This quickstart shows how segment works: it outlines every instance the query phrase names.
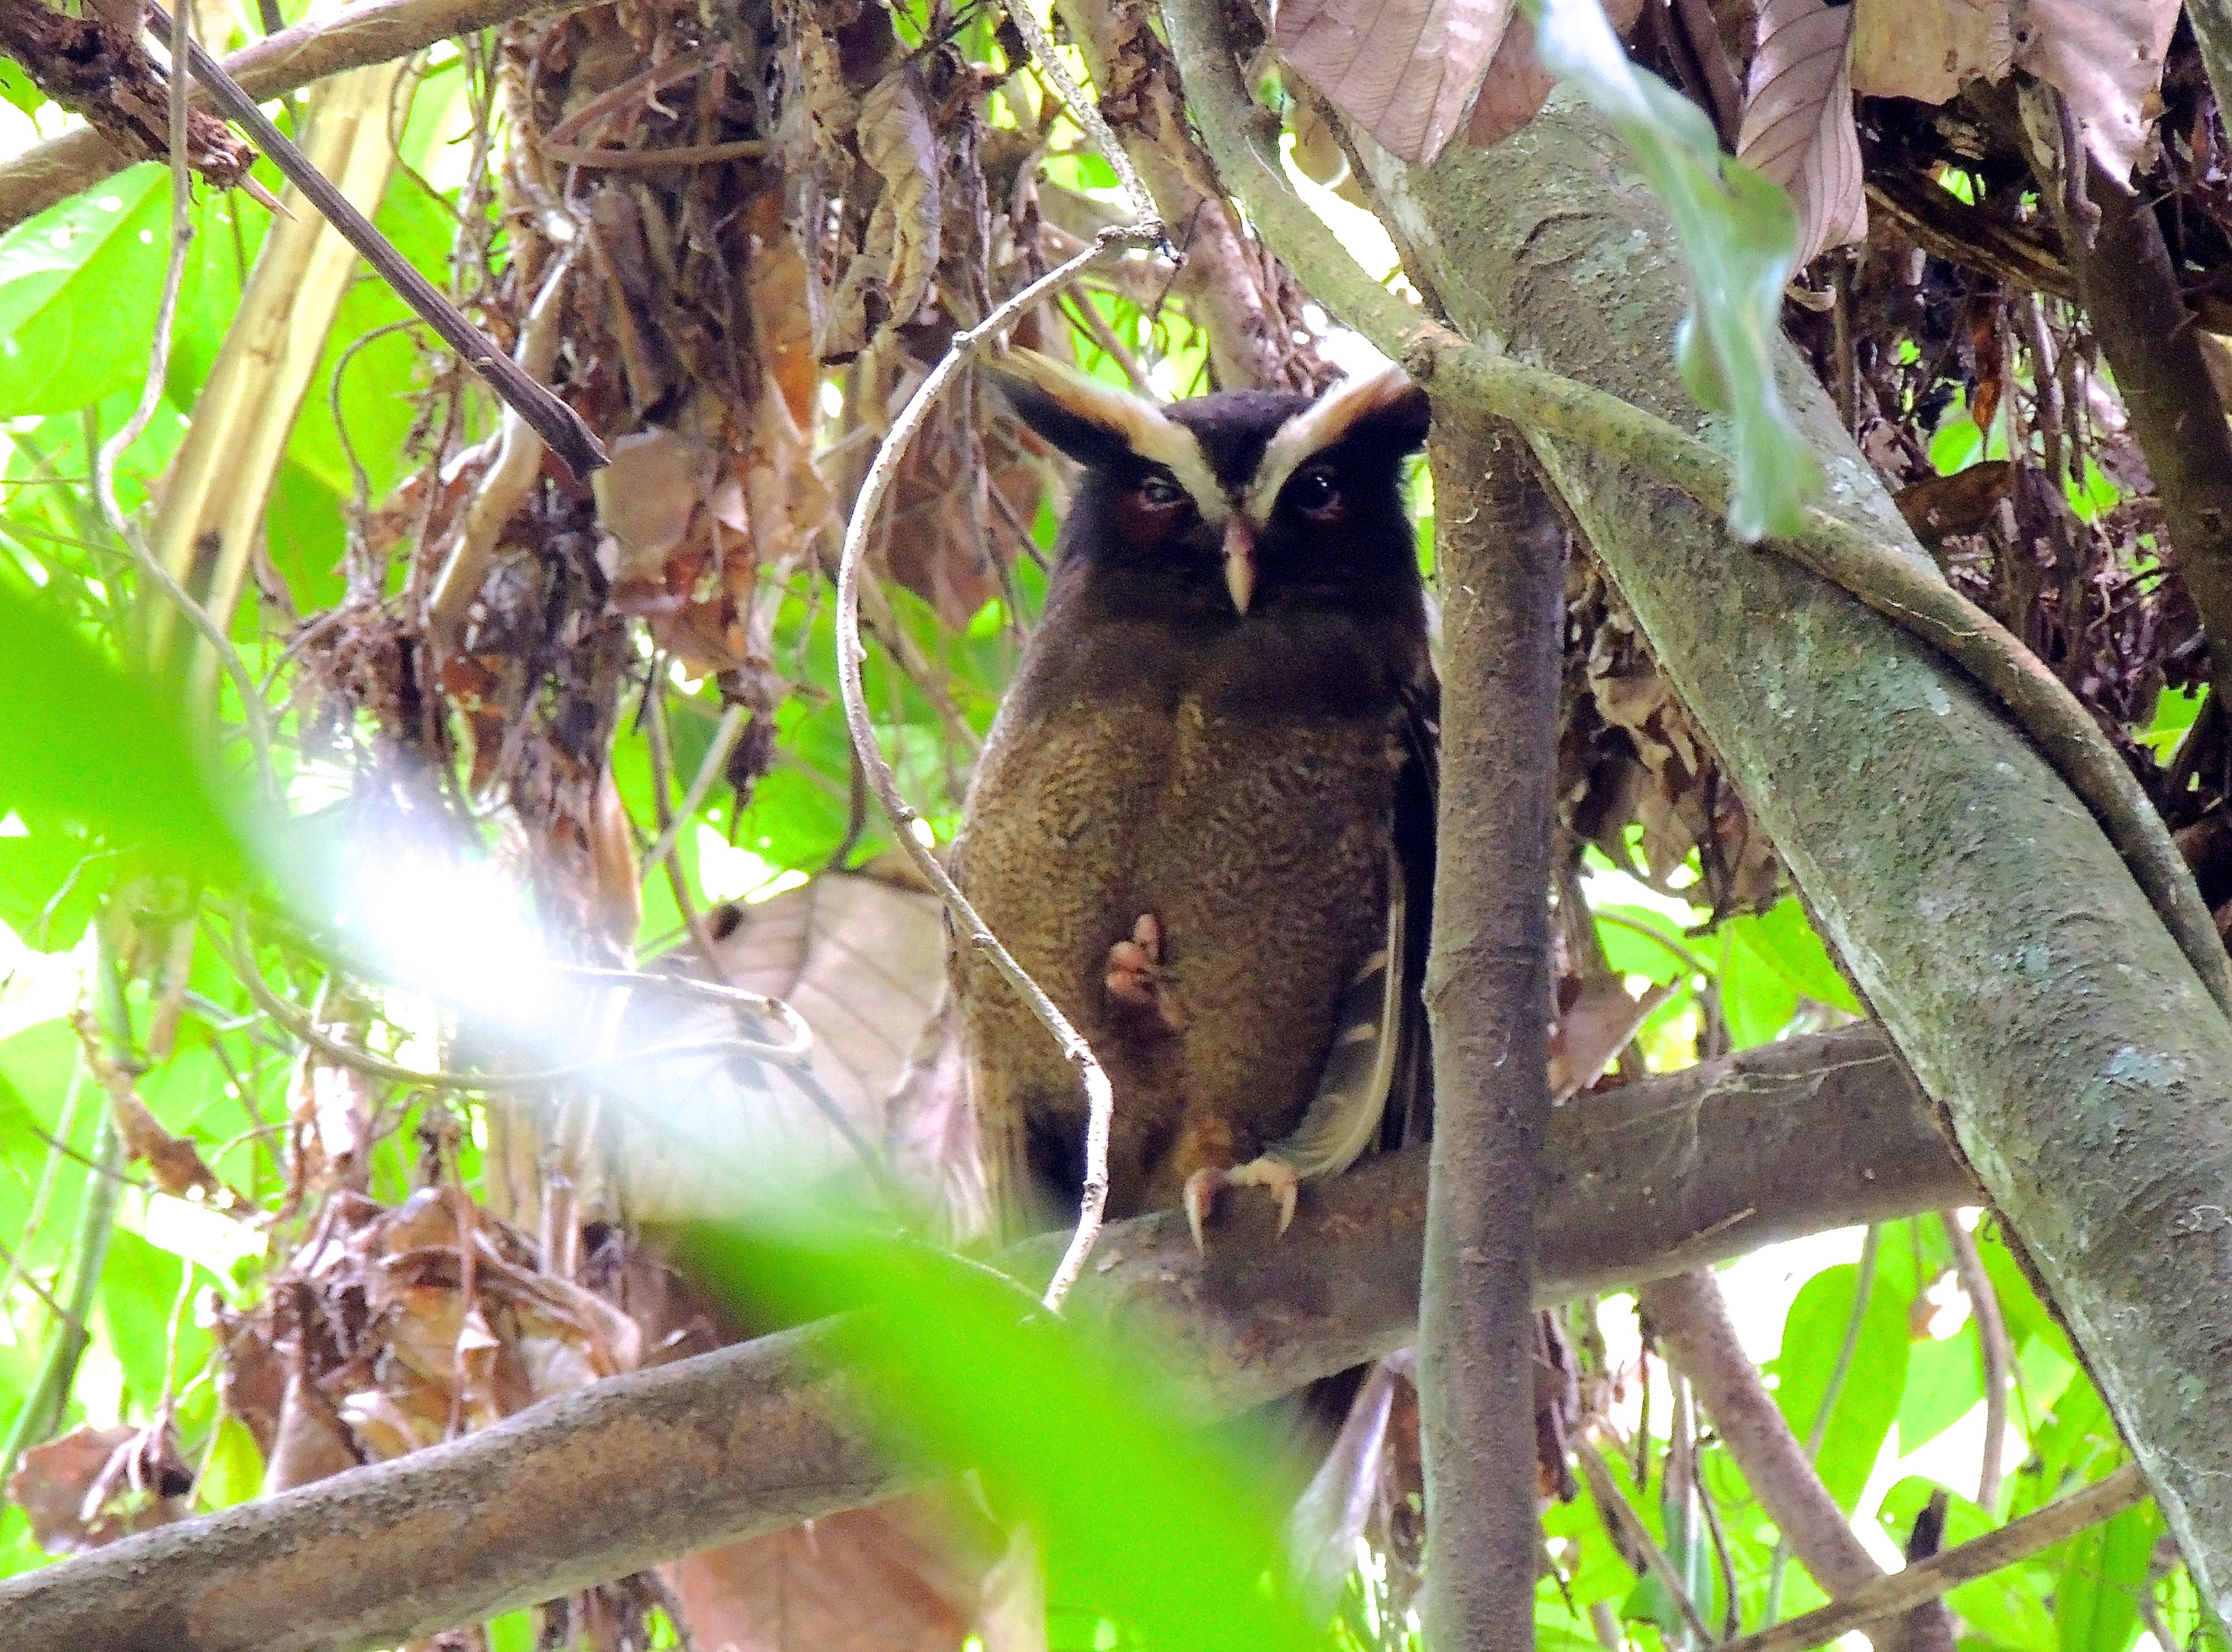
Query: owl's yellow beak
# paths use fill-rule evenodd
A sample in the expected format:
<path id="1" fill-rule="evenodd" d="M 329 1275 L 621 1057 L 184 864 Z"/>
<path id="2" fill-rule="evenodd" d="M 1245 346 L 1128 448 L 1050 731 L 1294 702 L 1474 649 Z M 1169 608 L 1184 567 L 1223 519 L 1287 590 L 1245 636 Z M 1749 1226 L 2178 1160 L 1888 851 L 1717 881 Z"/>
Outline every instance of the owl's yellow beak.
<path id="1" fill-rule="evenodd" d="M 1224 571 L 1227 587 L 1236 611 L 1244 617 L 1249 608 L 1256 580 L 1256 529 L 1244 515 L 1236 512 L 1228 520 L 1223 538 Z"/>

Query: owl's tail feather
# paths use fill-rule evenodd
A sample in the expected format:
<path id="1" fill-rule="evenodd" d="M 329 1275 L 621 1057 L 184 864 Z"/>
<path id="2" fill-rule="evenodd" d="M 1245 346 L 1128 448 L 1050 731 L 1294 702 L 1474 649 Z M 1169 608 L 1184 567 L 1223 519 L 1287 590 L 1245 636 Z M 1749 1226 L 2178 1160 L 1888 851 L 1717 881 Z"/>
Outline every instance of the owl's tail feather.
<path id="1" fill-rule="evenodd" d="M 1405 977 L 1409 955 L 1407 878 L 1391 851 L 1387 924 L 1383 945 L 1363 962 L 1339 1003 L 1334 1038 L 1313 1099 L 1293 1133 L 1266 1149 L 1264 1156 L 1288 1165 L 1303 1181 L 1335 1174 L 1347 1168 L 1375 1142 L 1405 1059 L 1406 1025 L 1411 1018 L 1415 988 Z"/>

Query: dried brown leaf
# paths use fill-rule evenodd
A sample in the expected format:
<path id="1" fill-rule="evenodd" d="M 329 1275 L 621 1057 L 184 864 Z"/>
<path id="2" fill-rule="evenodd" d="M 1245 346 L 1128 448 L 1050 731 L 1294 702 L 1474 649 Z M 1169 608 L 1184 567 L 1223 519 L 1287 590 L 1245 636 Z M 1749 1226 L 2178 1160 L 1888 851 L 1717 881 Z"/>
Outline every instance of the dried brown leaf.
<path id="1" fill-rule="evenodd" d="M 1469 118 L 1464 136 L 1473 146 L 1489 147 L 1523 128 L 1539 113 L 1556 81 L 1541 65 L 1535 51 L 1533 22 L 1522 13 L 1514 15 L 1489 65 Z M 1606 0 L 1605 12 L 1614 30 L 1624 37 L 1635 27 L 1644 0 Z"/>
<path id="2" fill-rule="evenodd" d="M 1801 266 L 1828 248 L 1865 238 L 1867 218 L 1851 85 L 1854 7 L 1820 0 L 1765 0 L 1758 14 L 1756 45 L 1748 79 L 1737 157 L 1787 190 L 1799 212 L 1798 262 Z"/>
<path id="3" fill-rule="evenodd" d="M 86 1426 L 26 1449 L 8 1484 L 8 1497 L 27 1513 L 38 1546 L 51 1554 L 81 1552 L 127 1535 L 185 1518 L 193 1474 L 178 1459 L 166 1428 L 148 1430 L 121 1425 L 99 1428 Z"/>
<path id="4" fill-rule="evenodd" d="M 1906 97 L 1935 105 L 1950 100 L 1969 81 L 2002 79 L 2013 62 L 2015 42 L 2006 0 L 1853 0 L 1852 88 L 1860 95 Z"/>
<path id="5" fill-rule="evenodd" d="M 1562 1101 L 1594 1082 L 1635 1036 L 1645 1020 L 1672 994 L 1671 985 L 1655 985 L 1639 998 L 1629 993 L 1616 975 L 1593 975 L 1582 980 L 1574 1000 L 1561 1009 L 1551 1040 L 1550 1080 L 1554 1097 Z"/>
<path id="6" fill-rule="evenodd" d="M 933 896 L 861 873 L 826 873 L 803 886 L 757 904 L 723 909 L 715 926 L 726 982 L 785 1000 L 814 1034 L 803 1068 L 717 1047 L 725 1036 L 775 1037 L 777 1030 L 731 1009 L 639 993 L 625 1037 L 645 1045 L 690 1042 L 713 1049 L 660 1059 L 654 1080 L 664 1100 L 658 1118 L 626 1118 L 614 1174 L 624 1184 L 629 1208 L 656 1217 L 733 1214 L 774 1192 L 794 1195 L 801 1183 L 855 1169 L 859 1155 L 846 1130 L 879 1151 L 886 1140 L 891 1098 L 943 991 L 944 937 L 940 906 Z M 698 973 L 694 954 L 677 953 L 659 967 Z"/>
<path id="7" fill-rule="evenodd" d="M 1274 41 L 1281 57 L 1339 109 L 1386 148 L 1408 162 L 1430 164 L 1458 130 L 1514 15 L 1510 0 L 1282 0 L 1274 7 Z"/>
<path id="8" fill-rule="evenodd" d="M 2149 128 L 2162 109 L 2160 90 L 2164 62 L 2180 10 L 2179 0 L 2009 0 L 2015 65 L 2060 90 L 2092 154 L 2118 182 L 2128 179 Z"/>
<path id="9" fill-rule="evenodd" d="M 1523 128 L 1538 114 L 1555 84 L 1555 77 L 1542 67 L 1535 50 L 1533 21 L 1522 14 L 1511 21 L 1489 66 L 1470 115 L 1465 134 L 1468 143 L 1479 147 L 1490 146 Z"/>

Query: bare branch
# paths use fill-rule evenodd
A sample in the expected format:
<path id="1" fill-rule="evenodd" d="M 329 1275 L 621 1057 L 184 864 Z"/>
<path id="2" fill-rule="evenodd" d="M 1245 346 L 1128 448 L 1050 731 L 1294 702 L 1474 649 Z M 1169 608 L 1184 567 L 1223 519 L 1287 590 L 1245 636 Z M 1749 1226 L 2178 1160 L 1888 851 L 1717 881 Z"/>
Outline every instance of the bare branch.
<path id="1" fill-rule="evenodd" d="M 1478 431 L 1454 419 L 1437 422 L 1430 446 L 1439 522 L 1437 547 L 1446 635 L 1433 950 L 1425 999 L 1431 1015 L 1436 1101 L 1418 1345 L 1428 1552 L 1422 1606 L 1427 1642 L 1452 1649 L 1521 1646 L 1531 1637 L 1540 1529 L 1535 1509 L 1534 1357 L 1537 1334 L 1530 1300 L 1541 1157 L 1550 1120 L 1548 910 L 1567 531 L 1522 444 L 1508 427 Z"/>
<path id="2" fill-rule="evenodd" d="M 848 733 L 867 781 L 893 826 L 898 842 L 944 902 L 970 945 L 983 951 L 1052 1034 L 1079 1073 L 1089 1108 L 1080 1223 L 1046 1292 L 1047 1306 L 1056 1309 L 1078 1276 L 1100 1231 L 1108 1187 L 1107 1153 L 1113 1097 L 1108 1079 L 1080 1034 L 994 935 L 913 828 L 922 818 L 905 800 L 878 742 L 861 679 L 866 651 L 860 635 L 860 573 L 871 531 L 910 441 L 947 385 L 983 345 L 1048 294 L 1059 291 L 1102 254 L 1124 244 L 1159 240 L 1161 226 L 1152 223 L 1103 230 L 1091 246 L 1001 302 L 976 327 L 957 332 L 946 353 L 922 381 L 886 433 L 855 499 L 840 561 L 836 632 L 839 681 Z"/>
<path id="3" fill-rule="evenodd" d="M 222 66 L 254 99 L 269 100 L 346 70 L 403 57 L 441 41 L 544 11 L 566 10 L 572 0 L 373 0 L 369 3 L 321 16 L 263 39 L 224 59 Z M 65 133 L 0 165 L 0 232 L 97 184 L 140 157 L 120 149 L 95 129 Z M 198 107 L 210 107 L 206 94 L 194 100 Z"/>
<path id="4" fill-rule="evenodd" d="M 116 1545 L 0 1584 L 0 1619 L 23 1644 L 197 1652 L 335 1652 L 384 1647 L 619 1576 L 716 1542 L 778 1529 L 900 1490 L 908 1477 L 875 1458 L 847 1416 L 844 1381 L 818 1363 L 825 1335 L 810 1327 L 585 1388 L 465 1439 Z M 1930 1109 L 1878 1032 L 1858 1027 L 1775 1046 L 1560 1110 L 1547 1152 L 1534 1300 L 1545 1305 L 1823 1229 L 1974 1201 L 1973 1183 L 1935 1130 Z M 1232 1234 L 1209 1259 L 1197 1254 L 1182 1214 L 1165 1213 L 1113 1226 L 1067 1310 L 1167 1353 L 1191 1419 L 1227 1416 L 1397 1349 L 1414 1335 L 1425 1198 L 1426 1151 L 1420 1148 L 1310 1186 L 1291 1230 L 1275 1243 L 1269 1208 L 1236 1211 Z M 1021 1279 L 1044 1278 L 1061 1241 L 1050 1235 L 1001 1259 Z"/>
<path id="5" fill-rule="evenodd" d="M 256 100 L 198 42 L 185 42 L 192 75 L 227 117 L 248 131 L 256 145 L 412 309 L 438 334 L 504 404 L 532 428 L 577 477 L 583 477 L 608 462 L 601 444 L 574 411 L 496 347 L 433 286 L 262 112 Z M 160 20 L 165 10 L 150 1 L 151 15 Z"/>
<path id="6" fill-rule="evenodd" d="M 1873 1616 L 1904 1612 L 1938 1597 L 1959 1585 L 2001 1569 L 2134 1506 L 2150 1495 L 2138 1466 L 2128 1464 L 2083 1490 L 1963 1545 L 1890 1574 L 1829 1605 L 1752 1636 L 1724 1643 L 1721 1652 L 1800 1652 L 1826 1644 Z"/>

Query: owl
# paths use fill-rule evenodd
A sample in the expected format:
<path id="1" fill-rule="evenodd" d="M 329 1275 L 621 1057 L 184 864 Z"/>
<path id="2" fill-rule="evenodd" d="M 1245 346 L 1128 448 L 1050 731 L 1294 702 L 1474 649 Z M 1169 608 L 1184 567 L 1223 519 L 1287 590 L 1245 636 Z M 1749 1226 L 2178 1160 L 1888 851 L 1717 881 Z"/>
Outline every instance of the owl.
<path id="1" fill-rule="evenodd" d="M 972 779 L 953 870 L 987 924 L 1083 1033 L 1113 1081 L 1109 1215 L 1184 1206 L 1197 1243 L 1223 1188 L 1268 1189 L 1285 1231 L 1302 1181 L 1340 1170 L 1369 1149 L 1418 1133 L 1425 1049 L 1418 997 L 1431 893 L 1436 694 L 1424 591 L 1402 491 L 1404 461 L 1424 440 L 1428 398 L 1397 369 L 1349 379 L 1319 397 L 1235 391 L 1161 405 L 1022 350 L 993 370 L 1016 415 L 1080 468 L 1039 626 L 1031 636 Z M 1074 1071 L 1021 999 L 971 948 L 951 960 L 987 1189 L 1002 1238 L 1073 1220 L 1084 1172 L 1085 1099 Z"/>

